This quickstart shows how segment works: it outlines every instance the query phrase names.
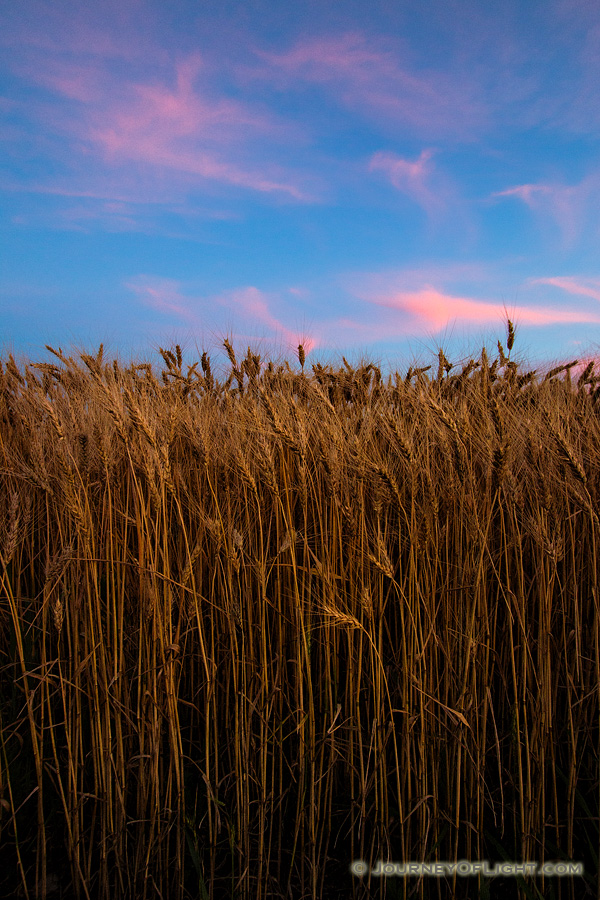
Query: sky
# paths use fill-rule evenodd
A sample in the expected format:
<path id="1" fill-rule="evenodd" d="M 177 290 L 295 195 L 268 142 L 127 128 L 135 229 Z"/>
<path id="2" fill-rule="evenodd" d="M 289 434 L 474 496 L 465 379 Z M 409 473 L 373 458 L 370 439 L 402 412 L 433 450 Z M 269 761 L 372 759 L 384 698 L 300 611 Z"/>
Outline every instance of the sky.
<path id="1" fill-rule="evenodd" d="M 297 344 L 305 346 L 307 363 L 375 362 L 386 372 L 435 362 L 439 348 L 456 365 L 505 340 L 507 316 L 517 328 L 512 358 L 539 365 L 597 358 L 600 342 L 600 5 L 582 0 L 331 0 L 169 0 L 105 0 L 100 4 L 2 0 L 0 11 L 0 358 L 50 360 L 46 345 L 93 353 L 100 346 L 126 360 L 159 361 L 158 348 L 180 344 L 189 365 L 205 350 L 218 363 L 227 336 L 240 357 L 251 351 L 297 364 Z"/>

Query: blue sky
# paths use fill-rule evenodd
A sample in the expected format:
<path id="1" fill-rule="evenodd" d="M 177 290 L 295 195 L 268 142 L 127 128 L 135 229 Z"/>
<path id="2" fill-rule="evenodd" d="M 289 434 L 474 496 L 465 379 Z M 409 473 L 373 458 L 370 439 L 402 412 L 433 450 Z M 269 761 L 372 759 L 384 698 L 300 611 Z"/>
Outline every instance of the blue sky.
<path id="1" fill-rule="evenodd" d="M 157 360 L 156 348 L 181 343 L 190 364 L 206 349 L 219 360 L 225 335 L 243 356 L 248 348 L 293 361 L 297 344 L 305 342 L 308 362 L 369 359 L 390 372 L 416 360 L 428 365 L 440 346 L 454 363 L 504 340 L 507 313 L 518 328 L 513 354 L 535 364 L 596 358 L 600 332 L 600 5 L 568 0 L 482 2 L 443 0 L 435 2 L 226 0 L 119 0 L 93 4 L 27 1 L 0 5 L 0 353 L 38 361 L 49 357 L 43 345 L 95 350 L 101 341 L 116 355 Z"/>

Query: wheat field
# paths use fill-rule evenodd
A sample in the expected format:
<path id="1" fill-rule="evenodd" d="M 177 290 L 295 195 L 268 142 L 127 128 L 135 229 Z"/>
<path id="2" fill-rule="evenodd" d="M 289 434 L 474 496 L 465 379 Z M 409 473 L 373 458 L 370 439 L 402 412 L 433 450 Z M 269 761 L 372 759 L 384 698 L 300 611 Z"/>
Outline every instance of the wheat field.
<path id="1" fill-rule="evenodd" d="M 165 368 L 106 361 L 103 351 L 71 357 L 49 347 L 55 362 L 17 365 L 12 356 L 0 364 L 0 856 L 0 896 L 144 900 L 390 897 L 598 897 L 600 634 L 599 619 L 600 379 L 591 363 L 573 379 L 576 360 L 540 375 L 511 359 L 516 330 L 509 320 L 505 348 L 453 366 L 440 349 L 438 363 L 384 379 L 376 365 L 306 366 L 305 350 L 298 346 L 299 366 L 266 364 L 250 350 L 241 361 L 226 339 L 231 373 L 220 383 L 205 352 L 195 365 L 184 365 L 182 349 L 161 350 Z M 585 875 L 565 878 L 359 878 L 349 872 L 352 860 L 376 861 L 584 861 Z"/>

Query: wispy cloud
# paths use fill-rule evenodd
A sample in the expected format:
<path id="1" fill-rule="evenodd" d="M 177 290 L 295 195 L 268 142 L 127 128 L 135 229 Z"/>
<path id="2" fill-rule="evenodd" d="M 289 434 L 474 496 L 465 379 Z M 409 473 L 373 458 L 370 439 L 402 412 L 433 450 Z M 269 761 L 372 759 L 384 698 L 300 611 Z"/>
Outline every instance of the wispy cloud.
<path id="1" fill-rule="evenodd" d="M 22 112 L 32 118 L 44 121 L 49 133 L 68 137 L 71 141 L 69 163 L 71 168 L 89 166 L 90 158 L 101 157 L 105 171 L 118 171 L 127 179 L 130 170 L 163 174 L 192 190 L 200 180 L 234 186 L 299 202 L 309 202 L 316 199 L 288 167 L 277 163 L 275 149 L 300 140 L 299 129 L 256 103 L 246 103 L 211 89 L 204 57 L 197 52 L 175 61 L 174 84 L 156 68 L 152 75 L 124 76 L 103 59 L 45 58 L 16 63 L 15 68 L 22 77 L 43 88 L 57 100 L 35 98 Z"/>
<path id="2" fill-rule="evenodd" d="M 348 276 L 343 280 L 349 292 L 368 305 L 373 305 L 397 312 L 400 316 L 396 325 L 389 317 L 380 326 L 381 338 L 392 336 L 393 328 L 404 335 L 408 331 L 414 334 L 427 330 L 436 333 L 456 322 L 468 327 L 494 325 L 506 321 L 506 302 L 481 295 L 481 285 L 491 281 L 491 273 L 479 264 L 453 264 L 439 267 Z M 548 306 L 512 305 L 510 317 L 521 325 L 540 326 L 562 323 L 600 323 L 600 316 L 586 310 L 558 309 Z M 473 292 L 453 289 L 448 285 L 465 284 L 469 282 L 480 285 Z M 372 314 L 368 320 L 372 324 Z"/>
<path id="3" fill-rule="evenodd" d="M 0 190 L 17 194 L 32 194 L 35 198 L 26 210 L 11 216 L 12 223 L 21 226 L 48 229 L 52 231 L 73 231 L 88 234 L 133 232 L 213 245 L 227 243 L 210 227 L 213 222 L 239 220 L 239 214 L 227 209 L 199 205 L 191 202 L 177 202 L 173 192 L 169 195 L 157 190 L 154 195 L 145 196 L 138 185 L 119 184 L 110 179 L 105 182 L 99 176 L 97 189 L 82 190 L 58 184 L 32 184 L 24 185 L 0 179 Z M 143 200 L 138 199 L 141 192 Z"/>
<path id="4" fill-rule="evenodd" d="M 200 296 L 187 294 L 180 281 L 153 276 L 140 275 L 127 281 L 124 286 L 135 294 L 139 303 L 146 307 L 165 314 L 174 315 L 193 326 L 204 324 L 206 311 L 218 309 L 223 313 L 235 314 L 236 323 L 250 322 L 254 329 L 260 325 L 266 326 L 272 339 L 283 340 L 289 348 L 295 349 L 301 341 L 308 355 L 319 343 L 318 338 L 305 336 L 287 325 L 282 317 L 272 310 L 283 305 L 279 294 L 269 294 L 252 285 L 236 288 L 213 295 Z M 239 334 L 237 327 L 233 339 L 249 338 L 247 334 Z"/>
<path id="5" fill-rule="evenodd" d="M 468 324 L 477 325 L 496 323 L 505 311 L 505 304 L 445 293 L 429 285 L 417 292 L 399 292 L 387 297 L 371 298 L 373 303 L 409 313 L 417 323 L 430 326 L 437 331 L 445 327 L 453 320 L 458 320 Z M 538 325 L 547 325 L 561 323 L 593 322 L 600 323 L 600 317 L 584 312 L 573 310 L 536 309 L 523 306 L 514 306 L 512 314 L 521 324 Z"/>
<path id="6" fill-rule="evenodd" d="M 107 90 L 107 73 L 102 62 L 94 59 L 83 62 L 57 57 L 47 57 L 41 66 L 39 59 L 24 61 L 14 67 L 16 71 L 29 81 L 59 95 L 65 99 L 87 104 L 101 103 L 105 98 Z"/>
<path id="7" fill-rule="evenodd" d="M 436 151 L 431 148 L 425 148 L 415 161 L 405 159 L 391 152 L 379 151 L 372 156 L 369 163 L 369 172 L 380 171 L 387 176 L 394 187 L 408 196 L 425 210 L 432 217 L 436 217 L 447 208 L 449 193 L 448 186 L 431 161 Z"/>
<path id="8" fill-rule="evenodd" d="M 140 275 L 124 283 L 124 286 L 135 294 L 142 305 L 163 313 L 174 314 L 184 321 L 195 322 L 197 317 L 193 308 L 197 301 L 193 298 L 185 297 L 180 290 L 180 284 L 177 280 L 160 278 L 153 276 Z"/>
<path id="9" fill-rule="evenodd" d="M 353 311 L 337 315 L 330 310 L 308 337 L 288 325 L 289 312 L 283 292 L 266 292 L 253 285 L 236 288 L 213 295 L 202 296 L 185 289 L 179 281 L 150 276 L 139 276 L 126 283 L 142 305 L 186 322 L 195 329 L 205 325 L 208 311 L 217 311 L 219 316 L 231 314 L 236 324 L 232 332 L 233 341 L 258 340 L 257 326 L 265 326 L 269 339 L 283 341 L 289 351 L 295 352 L 297 345 L 303 342 L 306 354 L 318 347 L 324 348 L 391 341 L 426 335 L 438 335 L 450 326 L 459 325 L 468 330 L 491 326 L 495 329 L 506 325 L 507 311 L 505 301 L 473 292 L 452 290 L 443 286 L 443 281 L 484 282 L 491 276 L 480 264 L 455 264 L 429 269 L 417 269 L 394 273 L 374 273 L 348 282 L 349 294 L 360 301 Z M 529 326 L 535 328 L 560 324 L 600 324 L 600 315 L 586 310 L 557 308 L 546 305 L 513 304 L 508 315 L 517 327 Z M 591 282 L 592 287 L 575 283 L 570 279 L 536 279 L 527 283 L 549 283 L 581 295 L 600 299 L 600 280 Z M 304 289 L 289 288 L 284 292 L 296 298 L 306 293 Z"/>
<path id="10" fill-rule="evenodd" d="M 399 59 L 407 55 L 406 47 L 392 46 L 383 39 L 367 38 L 360 30 L 341 34 L 301 40 L 284 52 L 255 51 L 263 66 L 252 69 L 244 68 L 244 75 L 267 79 L 276 87 L 287 90 L 297 89 L 304 83 L 314 83 L 335 96 L 343 105 L 355 109 L 387 126 L 408 128 L 423 136 L 452 136 L 470 139 L 480 131 L 488 112 L 481 100 L 475 83 L 470 84 L 453 72 L 417 69 L 399 63 Z"/>
<path id="11" fill-rule="evenodd" d="M 318 344 L 318 338 L 305 338 L 297 331 L 288 327 L 282 319 L 274 314 L 271 310 L 272 305 L 282 304 L 279 298 L 271 296 L 254 287 L 248 287 L 229 292 L 226 296 L 232 306 L 243 315 L 249 318 L 253 321 L 267 326 L 273 336 L 285 341 L 289 348 L 296 348 L 299 342 L 303 341 L 305 352 L 310 353 Z M 291 288 L 288 292 L 297 293 L 297 289 Z"/>
<path id="12" fill-rule="evenodd" d="M 492 194 L 490 199 L 515 198 L 523 202 L 534 212 L 541 221 L 553 220 L 562 232 L 564 248 L 572 248 L 576 241 L 587 231 L 596 238 L 598 234 L 596 211 L 600 200 L 600 172 L 592 172 L 575 185 L 546 182 L 521 184 Z"/>
<path id="13" fill-rule="evenodd" d="M 541 195 L 547 195 L 552 193 L 553 189 L 551 186 L 542 184 L 524 184 L 507 189 L 502 191 L 494 192 L 491 197 L 515 197 L 520 199 L 532 208 L 537 208 L 537 198 Z"/>
<path id="14" fill-rule="evenodd" d="M 553 277 L 549 278 L 542 278 L 530 279 L 528 283 L 535 284 L 547 284 L 561 289 L 572 295 L 587 296 L 592 298 L 600 302 L 600 279 L 584 279 L 572 277 Z"/>

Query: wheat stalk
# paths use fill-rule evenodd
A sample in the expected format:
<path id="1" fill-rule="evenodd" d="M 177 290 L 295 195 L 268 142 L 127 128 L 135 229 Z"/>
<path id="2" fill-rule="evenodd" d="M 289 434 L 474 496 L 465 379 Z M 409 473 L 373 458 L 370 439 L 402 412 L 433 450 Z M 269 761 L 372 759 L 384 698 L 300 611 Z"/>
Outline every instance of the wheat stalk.
<path id="1" fill-rule="evenodd" d="M 56 554 L 52 560 L 48 559 L 45 571 L 45 586 L 49 585 L 55 578 L 60 578 L 64 571 L 65 567 L 69 560 L 73 558 L 75 542 L 73 540 Z"/>
<path id="2" fill-rule="evenodd" d="M 11 561 L 17 546 L 20 520 L 19 509 L 19 495 L 15 490 L 11 495 L 11 501 L 9 511 L 9 527 L 6 535 L 2 553 L 2 563 L 6 568 Z"/>
<path id="3" fill-rule="evenodd" d="M 190 554 L 184 570 L 181 577 L 181 585 L 186 586 L 190 579 L 192 574 L 193 568 L 202 551 L 203 540 L 200 537 L 195 544 Z"/>
<path id="4" fill-rule="evenodd" d="M 395 435 L 400 453 L 411 468 L 414 462 L 414 456 L 411 448 L 402 432 L 401 432 L 395 419 L 391 414 L 387 414 L 386 419 L 389 426 Z"/>
<path id="5" fill-rule="evenodd" d="M 504 442 L 504 428 L 499 409 L 498 403 L 495 395 L 490 395 L 489 402 L 493 421 L 499 441 Z"/>
<path id="6" fill-rule="evenodd" d="M 508 331 L 507 346 L 509 353 L 512 349 L 514 344 L 515 334 L 515 330 L 512 321 L 508 318 Z"/>
<path id="7" fill-rule="evenodd" d="M 493 456 L 493 470 L 492 491 L 495 493 L 499 488 L 501 484 L 507 468 L 508 446 L 508 442 L 503 442 L 499 447 L 495 449 Z"/>
<path id="8" fill-rule="evenodd" d="M 585 485 L 587 482 L 587 476 L 582 465 L 575 455 L 568 443 L 560 431 L 555 429 L 547 412 L 544 410 L 542 416 L 551 434 L 554 438 L 559 450 L 559 456 L 564 463 L 566 463 L 575 478 Z"/>
<path id="9" fill-rule="evenodd" d="M 158 451 L 158 447 L 154 431 L 143 416 L 139 407 L 136 403 L 129 389 L 125 387 L 124 393 L 129 414 L 135 429 L 143 434 L 154 449 Z"/>
<path id="10" fill-rule="evenodd" d="M 53 620 L 57 633 L 60 634 L 61 632 L 64 619 L 64 605 L 60 597 L 58 597 L 53 604 L 52 609 Z"/>
<path id="11" fill-rule="evenodd" d="M 384 574 L 392 580 L 394 580 L 394 569 L 386 548 L 380 534 L 379 536 L 378 534 L 377 545 L 378 556 L 368 553 L 367 558 Z"/>
<path id="12" fill-rule="evenodd" d="M 348 613 L 343 612 L 325 601 L 321 605 L 321 610 L 326 614 L 340 627 L 346 627 L 352 630 L 359 629 L 362 627 L 360 623 L 356 617 Z"/>

